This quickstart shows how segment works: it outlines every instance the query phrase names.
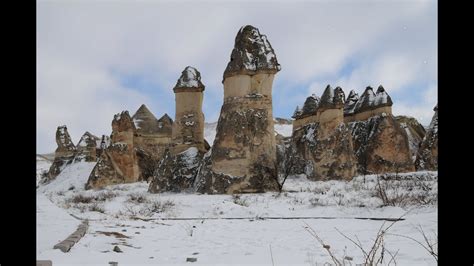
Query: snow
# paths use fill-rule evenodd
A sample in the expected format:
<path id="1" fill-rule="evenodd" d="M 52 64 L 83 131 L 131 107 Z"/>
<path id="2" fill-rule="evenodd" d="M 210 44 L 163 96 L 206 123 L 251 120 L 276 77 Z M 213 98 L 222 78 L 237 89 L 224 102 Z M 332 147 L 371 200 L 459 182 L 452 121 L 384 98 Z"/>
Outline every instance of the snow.
<path id="1" fill-rule="evenodd" d="M 73 163 L 65 167 L 62 171 L 56 178 L 53 182 L 39 187 L 37 192 L 46 192 L 50 195 L 52 193 L 63 193 L 70 190 L 72 188 L 77 191 L 78 190 L 82 190 L 85 185 L 90 174 L 96 163 L 94 162 L 76 162 L 78 163 Z"/>
<path id="2" fill-rule="evenodd" d="M 275 265 L 312 265 L 330 262 L 328 255 L 304 227 L 308 225 L 315 230 L 337 256 L 342 256 L 344 252 L 354 258 L 354 264 L 362 262 L 362 254 L 353 244 L 338 233 L 336 229 L 351 237 L 357 236 L 364 247 L 370 246 L 383 221 L 355 219 L 359 217 L 370 218 L 397 218 L 404 215 L 405 220 L 396 222 L 388 233 L 409 236 L 423 242 L 423 236 L 416 230 L 419 224 L 431 238 L 437 230 L 437 172 L 423 172 L 400 174 L 395 182 L 399 190 L 388 190 L 388 194 L 401 193 L 407 197 L 427 193 L 427 198 L 433 198 L 434 202 L 430 204 L 410 204 L 406 206 L 384 206 L 374 192 L 377 182 L 377 175 L 358 176 L 351 181 L 310 181 L 303 177 L 291 177 L 286 181 L 283 193 L 270 192 L 258 194 L 244 194 L 237 198 L 230 195 L 210 195 L 179 193 L 149 194 L 147 182 L 109 186 L 105 189 L 84 191 L 84 184 L 94 164 L 81 162 L 67 167 L 53 182 L 37 189 L 37 260 L 52 260 L 54 265 L 106 265 L 110 261 L 117 261 L 121 265 L 188 265 L 186 258 L 197 257 L 196 265 L 242 264 L 272 265 L 270 251 L 271 247 Z M 436 265 L 436 261 L 421 247 L 410 239 L 388 234 L 385 239 L 385 247 L 393 253 L 398 250 L 397 265 Z M 64 239 L 75 230 L 80 221 L 71 216 L 89 219 L 89 229 L 85 236 L 67 253 L 52 249 L 54 245 Z M 93 198 L 104 212 L 100 212 L 81 207 L 89 204 L 66 204 L 77 194 Z M 119 238 L 104 235 L 98 231 L 120 233 L 130 238 Z M 154 205 L 169 206 L 156 213 L 148 209 Z M 143 196 L 143 204 L 132 201 L 132 196 Z M 189 148 L 185 153 L 191 157 L 198 151 Z M 119 246 L 123 253 L 112 252 L 113 246 Z M 76 187 L 69 191 L 71 185 Z M 143 220 L 132 219 L 137 217 Z"/>
<path id="3" fill-rule="evenodd" d="M 183 156 L 184 154 L 183 158 L 185 161 L 188 168 L 192 168 L 197 166 L 196 158 L 198 154 L 198 149 L 195 147 L 191 147 L 181 153 Z"/>
<path id="4" fill-rule="evenodd" d="M 142 119 L 140 119 L 134 118 L 133 121 L 136 129 L 140 129 L 141 128 L 140 126 L 141 122 L 145 121 Z"/>
<path id="5" fill-rule="evenodd" d="M 36 184 L 38 187 L 42 174 L 48 171 L 52 163 L 51 161 L 46 159 L 46 158 L 37 155 L 36 160 Z"/>
<path id="6" fill-rule="evenodd" d="M 204 137 L 207 141 L 211 147 L 213 145 L 216 134 L 217 122 L 213 122 L 211 123 L 205 123 L 204 128 Z"/>
<path id="7" fill-rule="evenodd" d="M 274 128 L 277 133 L 285 137 L 290 137 L 292 135 L 293 127 L 291 124 L 276 124 L 275 122 Z"/>

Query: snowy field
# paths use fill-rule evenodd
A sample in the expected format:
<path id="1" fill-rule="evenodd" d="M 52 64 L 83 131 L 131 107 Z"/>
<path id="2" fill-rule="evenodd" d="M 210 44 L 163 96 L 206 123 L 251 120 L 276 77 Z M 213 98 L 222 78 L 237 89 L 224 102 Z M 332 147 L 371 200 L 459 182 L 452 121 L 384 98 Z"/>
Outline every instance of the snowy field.
<path id="1" fill-rule="evenodd" d="M 94 163 L 79 163 L 67 167 L 52 183 L 37 188 L 37 259 L 53 260 L 53 265 L 108 265 L 108 261 L 115 261 L 122 265 L 289 265 L 321 265 L 333 262 L 327 252 L 308 231 L 308 226 L 313 229 L 340 261 L 345 256 L 350 257 L 345 265 L 355 265 L 364 261 L 364 255 L 353 243 L 340 234 L 337 230 L 354 240 L 359 239 L 364 249 L 369 250 L 381 226 L 388 227 L 392 222 L 359 218 L 398 218 L 402 216 L 403 220 L 394 223 L 384 238 L 385 256 L 382 264 L 387 265 L 394 253 L 397 265 L 436 265 L 436 260 L 410 237 L 423 243 L 423 235 L 417 230 L 420 225 L 427 236 L 435 241 L 437 229 L 437 172 L 402 173 L 392 180 L 384 180 L 383 176 L 360 176 L 349 182 L 337 181 L 313 182 L 301 177 L 294 177 L 287 180 L 283 193 L 245 194 L 236 196 L 224 195 L 174 194 L 170 193 L 152 194 L 147 192 L 148 184 L 144 182 L 111 186 L 104 190 L 84 191 L 84 185 Z M 80 223 L 80 219 L 89 219 L 89 228 L 86 235 L 66 254 L 52 247 L 73 232 Z M 186 262 L 186 258 L 196 258 L 197 262 Z M 117 245 L 122 252 L 118 253 L 113 251 Z M 38 163 L 38 168 L 46 165 Z"/>

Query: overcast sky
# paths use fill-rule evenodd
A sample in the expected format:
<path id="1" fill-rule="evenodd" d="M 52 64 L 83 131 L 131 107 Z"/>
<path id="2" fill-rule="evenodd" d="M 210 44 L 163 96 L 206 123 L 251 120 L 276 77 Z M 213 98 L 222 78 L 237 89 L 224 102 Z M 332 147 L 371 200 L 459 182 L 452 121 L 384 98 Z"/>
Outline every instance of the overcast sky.
<path id="1" fill-rule="evenodd" d="M 273 88 L 273 110 L 276 117 L 290 117 L 297 105 L 302 105 L 306 97 L 314 93 L 320 96 L 326 85 L 341 86 L 347 95 L 352 89 L 361 94 L 367 85 L 376 88 L 381 83 L 392 98 L 394 115 L 411 115 L 425 125 L 429 124 L 437 101 L 437 2 L 412 0 L 398 1 L 264 1 L 256 3 L 249 1 L 218 2 L 156 1 L 37 1 L 37 153 L 46 153 L 56 150 L 55 133 L 57 125 L 66 125 L 75 144 L 86 130 L 98 136 L 111 133 L 111 122 L 114 114 L 127 109 L 131 116 L 143 102 L 159 118 L 166 112 L 174 119 L 174 94 L 172 89 L 184 68 L 189 65 L 198 69 L 206 86 L 204 93 L 204 112 L 207 123 L 217 121 L 223 99 L 222 75 L 230 57 L 237 31 L 244 25 L 253 25 L 266 35 L 274 49 L 282 69 L 276 76 Z"/>

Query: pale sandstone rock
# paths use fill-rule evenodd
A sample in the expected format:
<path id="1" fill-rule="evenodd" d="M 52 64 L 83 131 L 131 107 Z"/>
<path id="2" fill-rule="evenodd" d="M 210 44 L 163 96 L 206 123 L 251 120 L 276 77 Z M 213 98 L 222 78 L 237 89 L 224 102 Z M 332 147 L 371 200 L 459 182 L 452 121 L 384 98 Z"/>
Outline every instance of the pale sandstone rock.
<path id="1" fill-rule="evenodd" d="M 132 119 L 127 111 L 124 111 L 119 114 L 115 115 L 112 124 L 111 144 L 103 151 L 97 164 L 90 175 L 85 189 L 100 188 L 113 184 L 124 183 L 129 183 L 138 181 L 139 175 L 139 170 L 137 156 L 134 147 L 134 136 L 136 129 Z"/>
<path id="2" fill-rule="evenodd" d="M 253 26 L 244 26 L 238 33 L 235 40 L 235 45 L 231 55 L 231 59 L 224 73 L 224 101 L 218 122 L 216 136 L 211 151 L 206 154 L 199 172 L 195 185 L 197 191 L 203 193 L 225 193 L 260 192 L 278 190 L 276 147 L 272 109 L 272 87 L 274 75 L 281 69 L 269 41 Z"/>
<path id="3" fill-rule="evenodd" d="M 58 146 L 55 151 L 55 155 L 53 163 L 48 171 L 48 175 L 47 180 L 43 180 L 43 182 L 47 182 L 52 180 L 56 178 L 65 167 L 72 162 L 76 154 L 77 149 L 73 143 L 65 125 L 61 126 L 58 126 L 56 133 L 56 142 Z"/>

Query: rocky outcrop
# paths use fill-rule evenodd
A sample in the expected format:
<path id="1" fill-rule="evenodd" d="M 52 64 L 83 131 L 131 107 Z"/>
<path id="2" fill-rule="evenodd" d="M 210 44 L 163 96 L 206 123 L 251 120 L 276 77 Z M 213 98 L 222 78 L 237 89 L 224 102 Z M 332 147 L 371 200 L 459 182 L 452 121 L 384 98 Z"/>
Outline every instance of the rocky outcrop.
<path id="1" fill-rule="evenodd" d="M 203 193 L 233 193 L 260 192 L 278 190 L 277 171 L 276 145 L 272 107 L 272 86 L 274 75 L 281 69 L 273 50 L 265 35 L 260 34 L 259 30 L 252 26 L 248 25 L 241 28 L 237 34 L 230 61 L 224 73 L 224 101 L 218 122 L 216 136 L 211 150 L 205 156 L 195 184 L 197 191 Z"/>
<path id="2" fill-rule="evenodd" d="M 61 126 L 58 126 L 56 133 L 56 138 L 57 148 L 55 152 L 54 160 L 48 172 L 47 180 L 42 180 L 45 182 L 55 179 L 66 166 L 72 162 L 76 154 L 76 147 L 73 143 L 65 125 Z"/>
<path id="3" fill-rule="evenodd" d="M 390 97 L 381 84 L 375 93 L 370 86 L 365 89 L 364 93 L 360 97 L 353 91 L 349 94 L 344 107 L 344 120 L 348 125 L 351 131 L 355 152 L 358 162 L 358 171 L 360 174 L 393 172 L 404 172 L 414 170 L 412 156 L 413 149 L 410 150 L 409 139 L 406 131 L 395 118 L 392 114 L 392 108 L 393 103 Z M 418 134 L 419 128 L 414 131 Z"/>
<path id="4" fill-rule="evenodd" d="M 153 173 L 159 162 L 163 157 L 166 150 L 171 145 L 172 129 L 173 122 L 170 117 L 166 114 L 158 120 L 144 104 L 140 106 L 140 107 L 132 117 L 136 129 L 134 137 L 134 146 L 137 154 L 138 164 L 140 171 L 140 175 L 139 180 L 149 180 L 153 175 Z"/>
<path id="5" fill-rule="evenodd" d="M 202 111 L 203 93 L 205 87 L 201 80 L 200 72 L 194 67 L 187 66 L 183 71 L 173 90 L 175 92 L 176 102 L 175 123 L 173 124 L 172 141 L 172 153 L 177 154 L 182 152 L 190 147 L 195 147 L 202 152 L 206 152 L 204 137 L 204 115 Z"/>
<path id="6" fill-rule="evenodd" d="M 373 116 L 366 120 L 352 122 L 348 123 L 352 136 L 354 146 L 355 154 L 358 160 L 358 172 L 361 174 L 377 174 L 389 172 L 404 172 L 415 171 L 410 152 L 407 134 L 405 131 L 391 114 L 382 113 L 382 114 Z"/>
<path id="7" fill-rule="evenodd" d="M 345 94 L 340 87 L 333 89 L 328 85 L 325 90 L 319 102 L 314 101 L 317 97 L 311 96 L 306 100 L 305 105 L 317 103 L 311 107 L 312 111 L 312 115 L 305 117 L 299 117 L 294 123 L 298 120 L 304 119 L 310 121 L 307 123 L 302 123 L 294 129 L 291 142 L 286 145 L 286 160 L 283 162 L 289 174 L 305 174 L 310 180 L 346 179 L 350 179 L 355 175 L 357 162 L 353 150 L 352 139 L 349 128 L 344 124 L 343 111 Z"/>
<path id="8" fill-rule="evenodd" d="M 438 105 L 436 105 L 434 109 L 435 112 L 427 131 L 425 136 L 422 141 L 416 157 L 415 166 L 417 170 L 438 170 Z"/>
<path id="9" fill-rule="evenodd" d="M 94 135 L 88 132 L 85 132 L 82 136 L 76 147 L 77 147 L 77 152 L 74 159 L 74 162 L 84 161 L 87 162 L 96 162 L 98 159 L 98 153 L 100 157 L 101 141 L 101 139 Z"/>
<path id="10" fill-rule="evenodd" d="M 407 135 L 408 139 L 410 152 L 413 162 L 415 162 L 416 156 L 418 152 L 419 147 L 426 133 L 424 128 L 415 118 L 406 116 L 396 116 L 395 119 L 405 131 Z"/>
<path id="11" fill-rule="evenodd" d="M 203 156 L 203 154 L 195 147 L 191 147 L 186 150 L 178 154 L 174 155 L 168 150 L 165 154 L 164 158 L 160 161 L 160 164 L 155 173 L 149 187 L 149 192 L 156 193 L 167 191 L 176 192 L 189 192 L 193 191 L 193 184 L 195 180 L 199 164 Z"/>
<path id="12" fill-rule="evenodd" d="M 201 81 L 201 77 L 199 71 L 192 67 L 188 66 L 183 71 L 174 88 L 176 99 L 176 115 L 175 122 L 172 129 L 172 139 L 171 144 L 158 164 L 158 166 L 153 173 L 153 177 L 148 190 L 153 193 L 168 191 L 176 192 L 192 190 L 200 162 L 205 152 L 209 150 L 209 145 L 204 139 L 204 116 L 202 110 L 203 93 L 205 86 Z M 161 119 L 164 124 L 169 118 L 165 117 Z"/>
<path id="13" fill-rule="evenodd" d="M 111 184 L 137 182 L 138 181 L 139 175 L 139 170 L 136 152 L 134 149 L 134 136 L 136 129 L 133 121 L 127 110 L 115 115 L 112 124 L 111 144 L 103 151 L 97 164 L 90 175 L 85 189 L 97 188 L 101 188 Z"/>

